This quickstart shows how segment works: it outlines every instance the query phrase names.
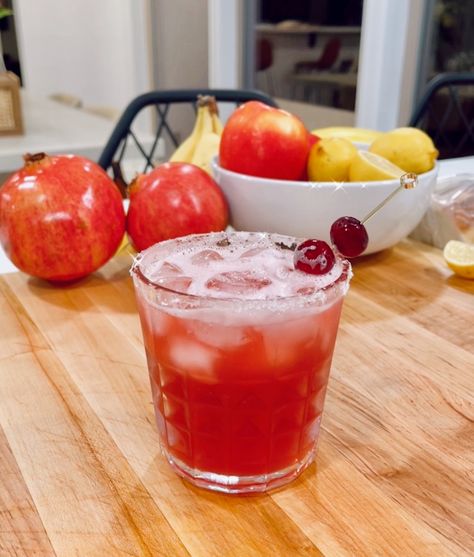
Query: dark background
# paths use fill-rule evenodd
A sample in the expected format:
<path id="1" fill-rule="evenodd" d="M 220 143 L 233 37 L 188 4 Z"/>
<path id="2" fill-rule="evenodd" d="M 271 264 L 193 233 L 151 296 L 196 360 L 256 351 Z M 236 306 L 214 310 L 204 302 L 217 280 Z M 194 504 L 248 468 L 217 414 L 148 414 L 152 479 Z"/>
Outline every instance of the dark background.
<path id="1" fill-rule="evenodd" d="M 260 22 L 276 23 L 288 19 L 323 25 L 340 25 L 357 26 L 361 25 L 363 0 L 260 0 Z"/>

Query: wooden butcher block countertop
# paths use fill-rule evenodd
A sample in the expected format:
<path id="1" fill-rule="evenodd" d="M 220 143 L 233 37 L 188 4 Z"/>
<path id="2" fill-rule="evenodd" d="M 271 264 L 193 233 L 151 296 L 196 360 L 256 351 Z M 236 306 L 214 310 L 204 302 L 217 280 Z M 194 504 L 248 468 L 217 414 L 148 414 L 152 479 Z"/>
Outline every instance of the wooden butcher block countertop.
<path id="1" fill-rule="evenodd" d="M 438 250 L 407 241 L 383 253 L 366 257 L 355 264 L 355 276 L 345 303 L 327 399 L 318 459 L 296 482 L 264 496 L 239 497 L 214 494 L 192 486 L 176 476 L 159 451 L 144 352 L 129 272 L 130 256 L 117 257 L 100 272 L 72 286 L 57 288 L 18 273 L 0 276 L 0 556 L 244 556 L 455 556 L 474 556 L 474 326 L 474 282 L 451 275 Z"/>

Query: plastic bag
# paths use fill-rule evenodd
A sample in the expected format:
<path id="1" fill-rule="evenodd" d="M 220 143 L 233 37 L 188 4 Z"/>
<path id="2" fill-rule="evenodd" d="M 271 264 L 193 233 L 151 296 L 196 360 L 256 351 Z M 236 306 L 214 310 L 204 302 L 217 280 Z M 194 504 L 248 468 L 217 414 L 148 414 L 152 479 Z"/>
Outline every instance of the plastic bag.
<path id="1" fill-rule="evenodd" d="M 467 173 L 439 178 L 432 194 L 430 205 L 422 220 L 409 237 L 443 249 L 448 240 L 458 240 L 474 244 L 474 174 Z"/>

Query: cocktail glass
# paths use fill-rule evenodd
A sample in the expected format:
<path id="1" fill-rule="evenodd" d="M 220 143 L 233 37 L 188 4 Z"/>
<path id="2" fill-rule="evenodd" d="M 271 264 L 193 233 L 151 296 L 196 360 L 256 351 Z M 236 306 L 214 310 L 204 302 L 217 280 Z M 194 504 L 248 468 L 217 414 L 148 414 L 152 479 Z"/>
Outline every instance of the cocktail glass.
<path id="1" fill-rule="evenodd" d="M 176 472 L 198 486 L 228 493 L 260 492 L 285 484 L 300 474 L 315 458 L 325 396 L 343 299 L 348 290 L 351 273 L 350 262 L 339 257 L 330 277 L 317 277 L 293 269 L 293 252 L 298 240 L 275 234 L 234 232 L 189 236 L 159 243 L 138 255 L 131 271 L 135 288 L 147 359 L 156 418 L 162 450 Z"/>

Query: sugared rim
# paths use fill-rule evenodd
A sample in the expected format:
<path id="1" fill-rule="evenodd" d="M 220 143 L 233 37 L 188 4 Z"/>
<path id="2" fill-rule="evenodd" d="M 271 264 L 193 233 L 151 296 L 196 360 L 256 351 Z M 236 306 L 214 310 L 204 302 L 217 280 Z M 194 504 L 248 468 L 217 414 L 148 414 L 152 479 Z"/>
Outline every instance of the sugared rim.
<path id="1" fill-rule="evenodd" d="M 215 297 L 208 295 L 202 295 L 192 294 L 173 289 L 157 283 L 148 278 L 141 268 L 140 265 L 147 254 L 158 246 L 163 249 L 172 244 L 180 244 L 213 236 L 217 241 L 241 235 L 254 236 L 268 236 L 274 241 L 290 241 L 289 247 L 300 243 L 305 240 L 274 233 L 247 231 L 225 231 L 205 234 L 194 234 L 160 242 L 143 251 L 136 256 L 130 270 L 130 274 L 135 277 L 144 285 L 157 291 L 165 292 L 185 300 L 197 302 L 210 301 L 214 304 L 237 304 L 247 309 L 252 306 L 265 307 L 273 304 L 292 303 L 299 305 L 314 304 L 323 305 L 333 301 L 328 295 L 332 291 L 336 291 L 338 286 L 346 286 L 339 295 L 345 295 L 352 275 L 352 267 L 348 260 L 336 255 L 341 263 L 341 273 L 335 280 L 311 293 L 301 293 L 293 296 L 277 297 L 272 297 L 261 299 L 247 299 L 239 297 L 223 296 Z"/>

